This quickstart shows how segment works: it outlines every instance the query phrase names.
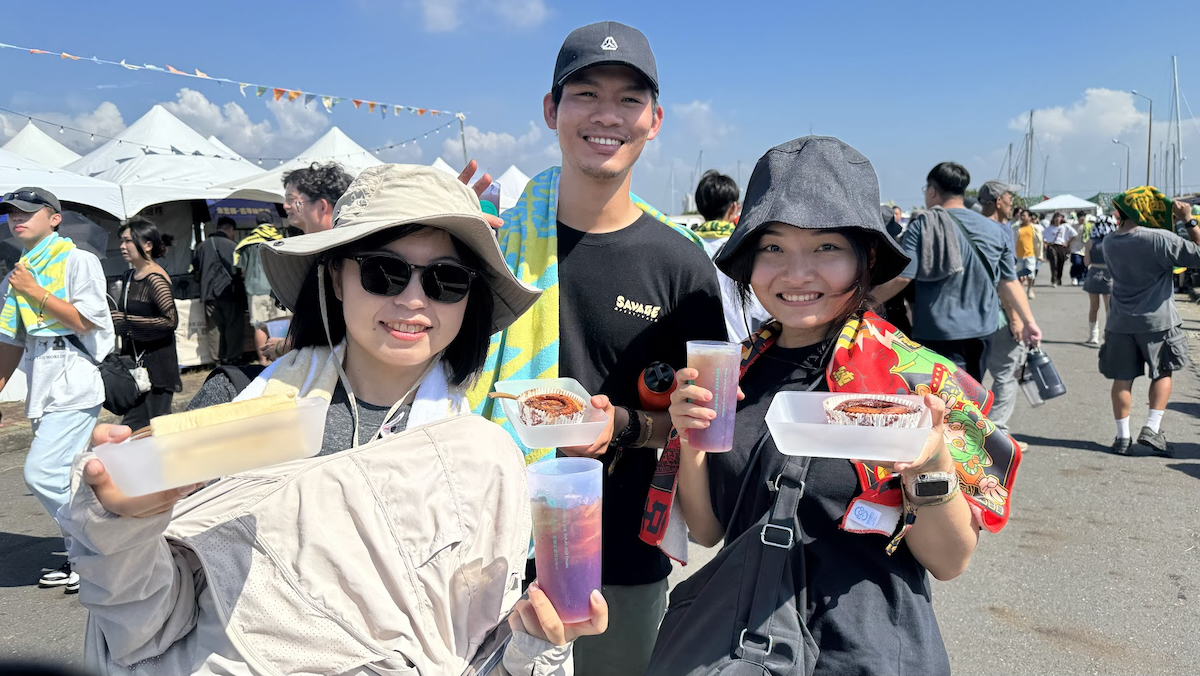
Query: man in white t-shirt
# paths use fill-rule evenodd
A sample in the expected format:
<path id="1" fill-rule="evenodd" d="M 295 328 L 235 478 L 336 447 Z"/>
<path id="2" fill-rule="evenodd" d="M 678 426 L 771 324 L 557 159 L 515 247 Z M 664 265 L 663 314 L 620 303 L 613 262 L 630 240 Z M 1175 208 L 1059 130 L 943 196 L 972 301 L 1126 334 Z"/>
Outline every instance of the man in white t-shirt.
<path id="1" fill-rule="evenodd" d="M 0 205 L 0 213 L 7 214 L 9 228 L 24 250 L 20 261 L 0 285 L 0 389 L 5 385 L 21 361 L 28 380 L 26 414 L 31 422 L 33 438 L 23 472 L 27 486 L 53 518 L 69 498 L 71 465 L 74 455 L 87 447 L 106 393 L 97 365 L 114 347 L 114 332 L 106 296 L 105 278 L 99 259 L 56 232 L 62 220 L 60 201 L 46 189 L 28 187 L 4 195 Z M 39 587 L 64 587 L 67 593 L 78 592 L 79 578 L 68 562 L 42 576 Z"/>

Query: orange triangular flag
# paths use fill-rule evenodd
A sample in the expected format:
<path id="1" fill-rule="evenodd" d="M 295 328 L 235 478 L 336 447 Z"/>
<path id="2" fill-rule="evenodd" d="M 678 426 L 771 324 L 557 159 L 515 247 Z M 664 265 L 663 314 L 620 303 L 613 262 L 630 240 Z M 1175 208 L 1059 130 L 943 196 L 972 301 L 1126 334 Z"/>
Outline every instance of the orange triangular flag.
<path id="1" fill-rule="evenodd" d="M 35 49 L 31 49 L 29 50 L 31 54 L 49 54 L 52 53 L 45 50 Z"/>
<path id="2" fill-rule="evenodd" d="M 293 101 L 302 95 L 302 91 L 289 91 L 288 94 L 288 100 Z"/>
<path id="3" fill-rule="evenodd" d="M 280 88 L 273 88 L 273 92 L 274 100 L 278 102 L 283 95 L 287 91 Z"/>
<path id="4" fill-rule="evenodd" d="M 187 75 L 189 74 L 175 68 L 168 64 L 167 68 L 170 73 L 180 75 Z"/>
<path id="5" fill-rule="evenodd" d="M 351 100 L 357 110 L 359 108 L 363 102 L 362 100 Z"/>
<path id="6" fill-rule="evenodd" d="M 208 79 L 212 79 L 207 74 L 203 72 L 198 69 L 195 69 L 195 74 L 199 77 Z"/>
<path id="7" fill-rule="evenodd" d="M 68 58 L 74 60 L 80 60 L 80 57 L 74 56 L 64 52 L 60 54 L 62 58 L 66 59 Z"/>
<path id="8" fill-rule="evenodd" d="M 368 102 L 368 110 L 373 113 L 378 103 L 374 102 Z"/>
<path id="9" fill-rule="evenodd" d="M 417 111 L 418 116 L 420 116 L 427 112 L 427 109 L 422 108 L 418 108 Z"/>

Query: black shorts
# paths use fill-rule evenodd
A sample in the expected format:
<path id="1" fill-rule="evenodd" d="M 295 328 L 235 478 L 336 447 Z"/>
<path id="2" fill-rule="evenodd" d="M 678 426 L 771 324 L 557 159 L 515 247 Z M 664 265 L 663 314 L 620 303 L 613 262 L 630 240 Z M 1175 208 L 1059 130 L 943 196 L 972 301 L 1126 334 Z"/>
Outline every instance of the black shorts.
<path id="1" fill-rule="evenodd" d="M 1105 332 L 1105 341 L 1099 352 L 1099 370 L 1105 377 L 1114 380 L 1130 381 L 1147 374 L 1153 381 L 1182 369 L 1190 363 L 1187 338 L 1179 326 L 1164 331 L 1130 334 Z"/>

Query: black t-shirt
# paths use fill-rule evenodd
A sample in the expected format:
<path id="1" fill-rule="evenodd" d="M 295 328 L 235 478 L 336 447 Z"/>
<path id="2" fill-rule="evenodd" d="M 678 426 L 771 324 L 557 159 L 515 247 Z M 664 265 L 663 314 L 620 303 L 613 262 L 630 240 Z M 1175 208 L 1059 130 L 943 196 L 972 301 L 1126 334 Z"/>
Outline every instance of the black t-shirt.
<path id="1" fill-rule="evenodd" d="M 861 492 L 853 466 L 848 460 L 812 458 L 806 479 L 806 490 L 799 506 L 806 578 L 795 580 L 796 588 L 808 589 L 806 623 L 821 650 L 814 674 L 851 675 L 950 674 L 950 665 L 934 614 L 926 572 L 903 542 L 890 558 L 885 551 L 887 536 L 849 533 L 838 528 L 852 498 Z M 814 379 L 818 379 L 816 390 L 828 390 L 821 371 L 797 367 L 822 348 L 814 346 L 792 349 L 772 347 L 752 365 L 740 382 L 746 397 L 739 404 L 732 452 L 708 455 L 711 498 L 715 514 L 725 528 L 728 542 L 744 531 L 769 510 L 773 496 L 765 483 L 780 474 L 785 458 L 769 440 L 752 463 L 750 455 L 766 429 L 765 416 L 776 391 L 808 390 Z M 736 523 L 729 523 L 742 481 L 748 472 L 754 477 Z"/>
<path id="2" fill-rule="evenodd" d="M 705 252 L 673 229 L 644 214 L 630 226 L 612 233 L 588 234 L 558 223 L 558 263 L 560 298 L 559 375 L 577 379 L 588 392 L 608 395 L 614 404 L 638 409 L 637 378 L 648 365 L 659 360 L 678 368 L 686 365 L 686 341 L 727 339 L 716 270 Z M 669 559 L 656 548 L 638 539 L 647 494 L 657 460 L 653 449 L 624 449 L 610 475 L 609 469 L 618 453 L 604 453 L 603 583 L 623 585 L 649 584 L 667 578 L 671 569 Z"/>

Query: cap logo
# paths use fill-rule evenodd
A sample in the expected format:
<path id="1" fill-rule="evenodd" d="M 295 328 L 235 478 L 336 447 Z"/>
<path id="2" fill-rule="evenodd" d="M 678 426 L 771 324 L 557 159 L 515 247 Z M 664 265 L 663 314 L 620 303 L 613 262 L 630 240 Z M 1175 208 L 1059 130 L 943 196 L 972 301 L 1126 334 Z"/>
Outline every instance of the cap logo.
<path id="1" fill-rule="evenodd" d="M 618 49 L 618 46 L 615 40 L 611 35 L 604 40 L 600 46 L 602 50 L 609 51 L 614 51 Z"/>

